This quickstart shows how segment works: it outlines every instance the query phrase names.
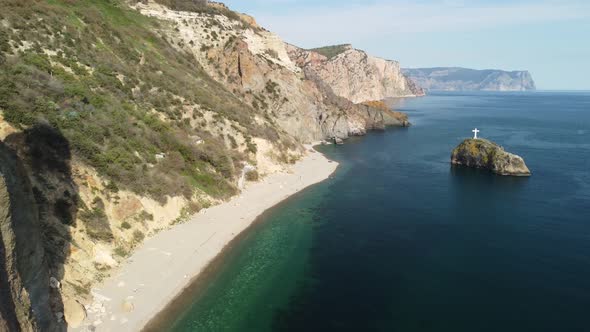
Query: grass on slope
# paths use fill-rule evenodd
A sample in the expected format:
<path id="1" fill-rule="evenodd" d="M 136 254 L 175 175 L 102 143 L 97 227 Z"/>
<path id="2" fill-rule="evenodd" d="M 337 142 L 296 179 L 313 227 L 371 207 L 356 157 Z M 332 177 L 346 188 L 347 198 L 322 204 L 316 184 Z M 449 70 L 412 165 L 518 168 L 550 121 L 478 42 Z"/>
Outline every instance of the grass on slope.
<path id="1" fill-rule="evenodd" d="M 329 60 L 335 57 L 344 52 L 350 48 L 350 45 L 346 44 L 329 46 L 311 49 L 308 51 L 312 51 L 320 54 L 325 56 Z"/>
<path id="2" fill-rule="evenodd" d="M 155 31 L 164 23 L 141 15 L 115 0 L 0 0 L 0 107 L 7 122 L 24 129 L 42 120 L 59 129 L 70 142 L 75 156 L 94 167 L 112 183 L 112 188 L 121 187 L 162 200 L 168 195 L 183 194 L 188 197 L 198 188 L 215 197 L 224 197 L 235 192 L 236 168 L 247 156 L 226 147 L 222 138 L 213 136 L 203 127 L 192 128 L 189 119 L 183 118 L 187 105 L 198 104 L 217 113 L 216 117 L 238 122 L 247 137 L 256 136 L 276 141 L 279 137 L 275 129 L 256 124 L 252 119 L 256 111 L 241 101 L 208 76 L 193 56 L 177 50 Z M 189 136 L 197 134 L 207 142 L 201 145 L 193 145 Z M 195 113 L 192 118 L 203 124 L 202 114 Z M 166 158 L 160 161 L 154 156 L 165 152 Z"/>

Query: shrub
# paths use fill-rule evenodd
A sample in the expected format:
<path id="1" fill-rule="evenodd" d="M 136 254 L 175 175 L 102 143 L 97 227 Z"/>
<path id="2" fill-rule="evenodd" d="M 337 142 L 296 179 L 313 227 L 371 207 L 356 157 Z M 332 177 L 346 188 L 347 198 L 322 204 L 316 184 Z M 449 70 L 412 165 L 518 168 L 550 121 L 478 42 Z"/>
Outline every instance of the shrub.
<path id="1" fill-rule="evenodd" d="M 144 233 L 138 230 L 135 230 L 133 233 L 133 239 L 137 242 L 141 242 L 145 237 Z"/>
<path id="2" fill-rule="evenodd" d="M 125 248 L 118 246 L 113 251 L 114 254 L 120 257 L 125 257 L 129 254 L 127 250 Z"/>
<path id="3" fill-rule="evenodd" d="M 251 171 L 246 174 L 246 180 L 251 181 L 258 181 L 259 179 L 259 175 L 258 171 L 254 170 L 255 171 Z"/>
<path id="4" fill-rule="evenodd" d="M 263 53 L 275 59 L 279 59 L 279 55 L 277 51 L 270 49 L 266 49 Z"/>
<path id="5" fill-rule="evenodd" d="M 105 242 L 109 242 L 113 240 L 113 235 L 109 225 L 109 222 L 104 211 L 99 208 L 95 208 L 91 210 L 85 210 L 80 213 L 80 219 L 84 221 L 86 227 L 87 233 L 92 239 Z"/>

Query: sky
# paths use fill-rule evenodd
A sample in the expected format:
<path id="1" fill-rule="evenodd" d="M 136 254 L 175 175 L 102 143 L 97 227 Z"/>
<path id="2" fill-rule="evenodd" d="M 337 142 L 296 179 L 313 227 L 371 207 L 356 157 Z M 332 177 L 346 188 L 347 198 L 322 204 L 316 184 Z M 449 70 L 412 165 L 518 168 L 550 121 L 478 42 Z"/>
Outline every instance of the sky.
<path id="1" fill-rule="evenodd" d="M 480 69 L 530 70 L 539 90 L 590 90 L 590 0 L 535 1 L 525 0 L 439 0 L 363 0 L 340 1 L 332 0 L 221 0 L 232 9 L 252 15 L 260 25 L 276 33 L 289 43 L 305 48 L 348 43 L 375 56 L 400 61 L 403 67 L 423 67 L 456 66 Z"/>

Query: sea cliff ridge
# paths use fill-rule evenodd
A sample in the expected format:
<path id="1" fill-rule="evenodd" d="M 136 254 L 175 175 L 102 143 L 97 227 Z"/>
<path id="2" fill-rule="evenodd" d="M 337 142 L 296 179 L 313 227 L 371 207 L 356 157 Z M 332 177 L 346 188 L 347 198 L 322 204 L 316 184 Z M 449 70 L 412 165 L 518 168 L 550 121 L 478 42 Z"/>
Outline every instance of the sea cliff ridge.
<path id="1" fill-rule="evenodd" d="M 306 50 L 290 45 L 256 23 L 255 19 L 215 2 L 185 0 L 41 1 L 6 0 L 1 6 L 0 56 L 0 159 L 8 161 L 3 167 L 0 205 L 2 245 L 0 280 L 12 296 L 1 298 L 0 329 L 58 331 L 90 328 L 99 331 L 108 329 L 107 324 L 128 324 L 130 329 L 140 329 L 155 313 L 151 303 L 161 307 L 261 212 L 279 201 L 259 199 L 247 216 L 232 216 L 237 222 L 200 250 L 209 250 L 195 266 L 185 266 L 190 275 L 175 275 L 169 294 L 157 293 L 158 270 L 143 273 L 144 280 L 118 281 L 109 292 L 98 291 L 114 280 L 112 274 L 125 268 L 134 254 L 154 255 L 144 243 L 187 223 L 207 223 L 202 214 L 250 191 L 262 192 L 279 200 L 329 176 L 337 165 L 316 154 L 307 143 L 364 135 L 369 131 L 410 124 L 406 114 L 389 109 L 380 99 L 423 95 L 422 91 L 402 73 L 398 62 L 380 59 L 350 47 L 330 60 L 319 50 Z M 29 202 L 28 214 L 13 213 L 24 202 Z M 154 296 L 142 303 L 128 297 L 140 298 L 137 292 Z M 288 187 L 272 179 L 288 179 Z M 29 225 L 29 235 L 22 231 L 22 225 Z"/>
<path id="2" fill-rule="evenodd" d="M 453 91 L 532 91 L 536 90 L 536 86 L 531 74 L 527 71 L 508 71 L 492 69 L 484 70 L 478 70 L 456 67 L 438 67 L 434 68 L 408 68 L 402 70 L 404 74 L 408 76 L 420 86 L 426 90 Z"/>

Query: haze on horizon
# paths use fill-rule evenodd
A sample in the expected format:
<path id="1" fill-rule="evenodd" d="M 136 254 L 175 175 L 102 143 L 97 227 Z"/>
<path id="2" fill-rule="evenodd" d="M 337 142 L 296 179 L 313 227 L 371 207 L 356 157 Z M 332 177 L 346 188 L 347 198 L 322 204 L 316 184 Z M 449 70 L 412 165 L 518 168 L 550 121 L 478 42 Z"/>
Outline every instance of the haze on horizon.
<path id="1" fill-rule="evenodd" d="M 548 1 L 506 0 L 493 1 L 479 0 L 474 1 L 454 0 L 433 1 L 373 0 L 365 1 L 305 0 L 223 0 L 230 8 L 247 13 L 255 17 L 260 25 L 278 34 L 288 42 L 306 48 L 345 43 L 349 43 L 376 56 L 400 61 L 403 67 L 462 67 L 480 69 L 530 70 L 539 90 L 590 90 L 590 45 L 587 41 L 590 34 L 590 2 L 582 0 Z"/>

